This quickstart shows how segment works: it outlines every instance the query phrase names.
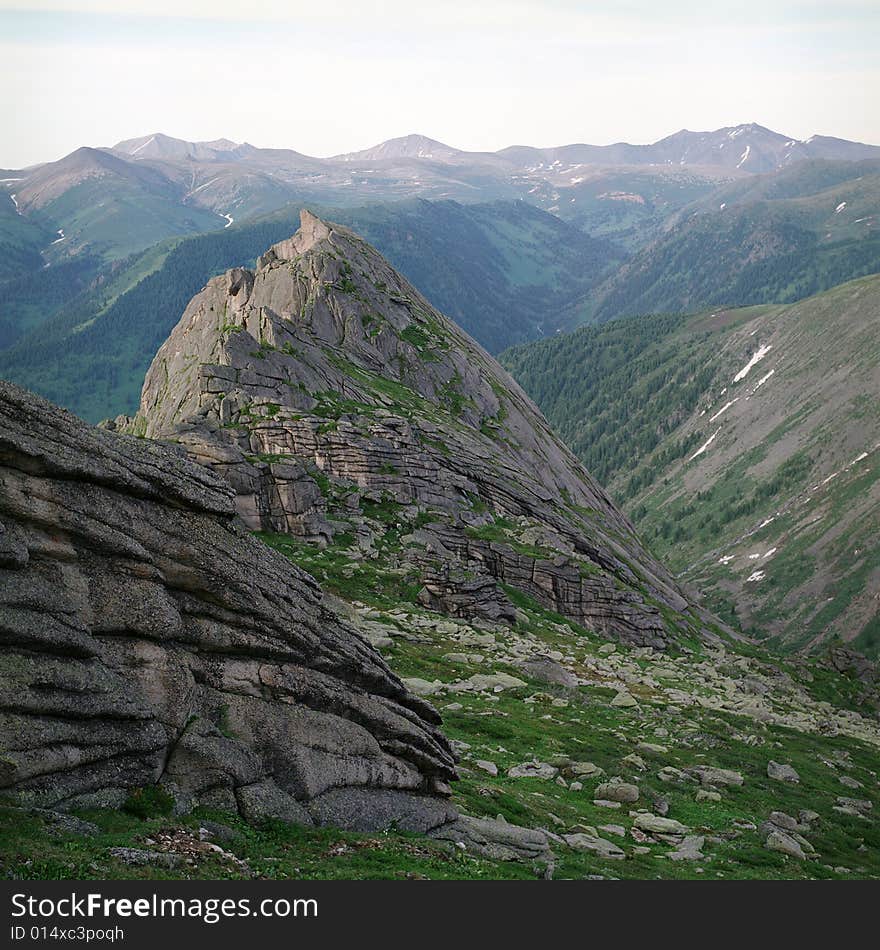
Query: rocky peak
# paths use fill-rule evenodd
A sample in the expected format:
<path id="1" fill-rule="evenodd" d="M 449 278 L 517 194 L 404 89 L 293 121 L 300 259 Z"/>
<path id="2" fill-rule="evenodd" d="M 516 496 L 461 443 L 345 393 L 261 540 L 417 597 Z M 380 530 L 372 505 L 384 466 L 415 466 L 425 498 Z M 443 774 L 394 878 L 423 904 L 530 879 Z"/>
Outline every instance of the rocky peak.
<path id="1" fill-rule="evenodd" d="M 588 627 L 634 643 L 663 647 L 677 632 L 698 633 L 702 625 L 669 574 L 641 547 L 629 522 L 556 436 L 520 387 L 483 349 L 440 313 L 357 234 L 304 212 L 300 232 L 264 253 L 253 272 L 239 267 L 213 280 L 192 300 L 147 373 L 138 418 L 122 423 L 138 434 L 179 442 L 193 457 L 223 474 L 235 489 L 237 511 L 250 529 L 293 534 L 313 543 L 335 545 L 353 559 L 382 557 L 419 582 L 421 603 L 454 615 L 514 619 L 514 590 Z"/>

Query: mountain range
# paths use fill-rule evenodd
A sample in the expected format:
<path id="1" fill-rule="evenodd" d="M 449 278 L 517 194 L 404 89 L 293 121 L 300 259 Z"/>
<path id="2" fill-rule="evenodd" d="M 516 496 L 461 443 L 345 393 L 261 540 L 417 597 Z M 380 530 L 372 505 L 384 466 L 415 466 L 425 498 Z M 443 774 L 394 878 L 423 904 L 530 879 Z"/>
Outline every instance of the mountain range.
<path id="1" fill-rule="evenodd" d="M 757 173 L 771 172 L 810 159 L 862 160 L 880 157 L 880 147 L 818 135 L 801 142 L 753 123 L 704 133 L 683 130 L 651 145 L 570 145 L 548 149 L 516 146 L 489 153 L 462 151 L 417 134 L 393 139 L 369 149 L 328 158 L 314 158 L 290 149 L 267 149 L 225 140 L 192 143 L 158 133 L 124 141 L 108 148 L 83 147 L 56 161 L 4 173 L 7 203 L 25 219 L 40 222 L 51 236 L 28 233 L 24 222 L 11 242 L 52 264 L 85 250 L 106 259 L 138 251 L 165 237 L 228 226 L 297 202 L 336 207 L 417 197 L 469 201 L 520 198 L 563 217 L 580 220 L 606 217 L 605 228 L 630 233 L 633 221 L 652 220 L 652 211 L 668 214 L 722 182 Z"/>

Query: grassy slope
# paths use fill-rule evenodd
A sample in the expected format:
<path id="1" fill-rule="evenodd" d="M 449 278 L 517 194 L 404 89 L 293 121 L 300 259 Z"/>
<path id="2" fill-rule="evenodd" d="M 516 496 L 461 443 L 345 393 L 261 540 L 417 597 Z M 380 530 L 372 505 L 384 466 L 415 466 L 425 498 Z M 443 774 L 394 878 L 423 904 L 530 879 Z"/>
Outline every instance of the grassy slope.
<path id="1" fill-rule="evenodd" d="M 789 307 L 757 307 L 689 318 L 668 317 L 616 322 L 508 352 L 503 359 L 580 457 L 626 507 L 641 534 L 658 555 L 709 596 L 712 607 L 726 615 L 736 603 L 739 622 L 758 635 L 774 635 L 791 647 L 807 646 L 822 638 L 841 636 L 876 655 L 878 649 L 876 592 L 880 583 L 880 452 L 877 308 L 880 302 L 880 277 L 868 277 Z M 761 344 L 773 347 L 740 384 L 732 380 Z M 688 460 L 718 430 L 717 438 L 697 460 Z M 755 393 L 753 387 L 771 368 L 775 374 Z M 713 417 L 732 399 L 738 400 L 713 421 Z M 756 569 L 764 576 L 748 581 Z"/>
<path id="2" fill-rule="evenodd" d="M 758 661 L 747 648 L 689 652 L 664 658 L 619 649 L 611 655 L 598 637 L 519 597 L 522 618 L 516 629 L 451 624 L 415 605 L 399 577 L 376 561 L 360 561 L 342 546 L 321 551 L 281 535 L 265 539 L 317 576 L 337 597 L 356 602 L 352 616 L 367 617 L 391 635 L 383 653 L 398 674 L 447 685 L 432 698 L 444 716 L 444 727 L 462 751 L 461 776 L 452 800 L 462 811 L 562 833 L 610 824 L 623 826 L 624 834 L 599 829 L 599 834 L 624 848 L 625 860 L 605 859 L 555 843 L 557 879 L 596 875 L 620 878 L 847 878 L 880 876 L 880 838 L 876 821 L 835 812 L 838 796 L 853 796 L 880 806 L 876 768 L 880 732 L 858 714 L 870 715 L 860 684 L 813 664 Z M 143 816 L 122 812 L 82 813 L 101 828 L 98 836 L 86 837 L 51 829 L 42 817 L 7 811 L 0 835 L 1 864 L 11 877 L 370 878 L 535 878 L 543 868 L 477 859 L 408 834 L 353 835 L 326 829 L 298 829 L 271 822 L 252 829 L 233 816 L 206 812 L 175 818 L 155 810 Z M 669 861 L 670 844 L 633 840 L 631 808 L 654 809 L 662 798 L 671 816 L 705 838 L 703 860 Z M 818 853 L 805 863 L 766 849 L 756 828 L 775 809 L 796 816 L 801 808 L 820 813 L 807 837 Z M 639 785 L 640 802 L 613 810 L 592 803 L 599 776 L 581 778 L 583 789 L 574 784 L 573 764 L 584 761 Z M 722 788 L 719 801 L 697 801 L 697 784 L 681 779 L 661 780 L 660 769 L 710 765 L 742 771 L 743 786 Z M 511 661 L 521 652 L 550 652 L 585 679 L 585 685 L 569 690 L 534 682 Z M 189 853 L 192 861 L 171 869 L 156 866 L 128 867 L 107 852 L 118 845 Z M 508 672 L 526 684 L 503 692 L 462 692 L 453 685 L 475 673 Z M 220 821 L 231 831 L 224 855 L 197 851 L 198 828 L 205 820 Z M 563 782 L 506 777 L 508 767 L 535 758 L 558 765 Z M 768 759 L 791 763 L 801 776 L 793 786 L 766 777 Z M 636 708 L 613 707 L 609 700 L 625 685 L 640 702 Z M 845 734 L 827 737 L 817 731 L 822 717 L 836 717 Z M 768 698 L 740 691 L 750 682 L 773 684 Z M 759 719 L 749 706 L 734 709 L 741 696 L 771 712 Z M 478 758 L 495 762 L 500 774 L 494 778 L 474 765 Z M 823 701 L 855 712 L 848 721 L 836 715 Z M 666 750 L 636 751 L 643 741 L 659 744 Z M 840 782 L 843 775 L 863 784 L 856 792 Z"/>

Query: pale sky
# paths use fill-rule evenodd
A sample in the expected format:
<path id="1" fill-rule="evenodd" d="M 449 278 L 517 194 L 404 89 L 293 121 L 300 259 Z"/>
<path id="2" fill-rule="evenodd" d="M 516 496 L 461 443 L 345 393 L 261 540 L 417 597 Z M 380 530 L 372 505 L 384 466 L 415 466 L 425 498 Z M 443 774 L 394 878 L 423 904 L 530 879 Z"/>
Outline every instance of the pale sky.
<path id="1" fill-rule="evenodd" d="M 831 2 L 644 0 L 599 3 L 588 0 L 386 0 L 0 0 L 0 86 L 10 107 L 0 145 L 0 167 L 13 168 L 58 158 L 81 145 L 99 146 L 158 131 L 189 140 L 227 138 L 323 156 L 363 148 L 392 137 L 417 131 L 462 149 L 493 150 L 512 144 L 547 146 L 570 143 L 649 142 L 682 128 L 707 129 L 753 121 L 801 139 L 816 132 L 880 144 L 880 1 Z"/>

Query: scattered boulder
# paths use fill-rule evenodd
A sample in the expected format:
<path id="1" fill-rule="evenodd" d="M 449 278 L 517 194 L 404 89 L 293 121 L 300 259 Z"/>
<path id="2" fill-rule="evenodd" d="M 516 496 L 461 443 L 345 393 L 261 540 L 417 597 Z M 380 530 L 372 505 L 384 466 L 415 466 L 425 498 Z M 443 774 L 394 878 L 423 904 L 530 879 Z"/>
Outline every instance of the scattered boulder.
<path id="1" fill-rule="evenodd" d="M 573 850 L 581 852 L 588 851 L 598 854 L 602 858 L 617 860 L 625 859 L 625 852 L 616 844 L 603 838 L 583 833 L 576 833 L 563 836 L 566 843 Z"/>
<path id="2" fill-rule="evenodd" d="M 555 861 L 547 834 L 541 831 L 524 828 L 498 819 L 478 818 L 462 815 L 455 821 L 430 831 L 430 836 L 450 843 L 475 855 L 495 860 L 508 860 L 526 862 L 538 862 L 551 866 Z"/>
<path id="3" fill-rule="evenodd" d="M 630 708 L 638 706 L 637 700 L 627 691 L 619 691 L 613 698 L 610 703 L 611 707 L 626 708 Z"/>
<path id="4" fill-rule="evenodd" d="M 793 784 L 799 783 L 800 777 L 796 770 L 790 764 L 780 763 L 770 760 L 767 767 L 767 774 L 769 778 Z"/>
<path id="5" fill-rule="evenodd" d="M 692 861 L 705 859 L 702 851 L 705 841 L 704 836 L 686 836 L 673 852 L 668 853 L 666 857 L 674 861 Z"/>
<path id="6" fill-rule="evenodd" d="M 568 688 L 575 688 L 578 684 L 578 678 L 559 663 L 548 656 L 541 655 L 527 659 L 520 664 L 520 668 L 530 678 L 549 685 L 556 685 Z"/>
<path id="7" fill-rule="evenodd" d="M 739 771 L 708 766 L 696 766 L 685 769 L 687 773 L 697 778 L 704 787 L 721 786 L 741 786 L 744 782 L 744 777 Z"/>
<path id="8" fill-rule="evenodd" d="M 633 827 L 652 835 L 687 835 L 689 828 L 676 820 L 644 812 L 640 812 L 634 818 Z"/>
<path id="9" fill-rule="evenodd" d="M 559 769 L 549 763 L 539 762 L 535 760 L 511 767 L 507 772 L 507 776 L 511 778 L 536 778 L 544 780 L 554 779 L 559 774 Z"/>
<path id="10" fill-rule="evenodd" d="M 612 781 L 598 785 L 594 793 L 595 799 L 614 802 L 625 803 L 633 803 L 639 800 L 639 790 L 637 786 L 629 783 Z"/>
<path id="11" fill-rule="evenodd" d="M 765 847 L 770 850 L 779 852 L 802 861 L 806 860 L 806 856 L 800 844 L 790 835 L 780 830 L 774 830 L 768 836 L 765 841 Z"/>

